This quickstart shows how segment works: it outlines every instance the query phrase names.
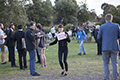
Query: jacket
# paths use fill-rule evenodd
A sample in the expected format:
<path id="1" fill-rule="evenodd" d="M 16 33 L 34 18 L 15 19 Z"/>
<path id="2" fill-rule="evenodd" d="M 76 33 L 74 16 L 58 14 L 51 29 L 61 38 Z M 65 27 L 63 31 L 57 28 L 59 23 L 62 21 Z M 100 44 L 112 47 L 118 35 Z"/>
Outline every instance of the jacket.
<path id="1" fill-rule="evenodd" d="M 120 32 L 119 25 L 111 22 L 109 20 L 108 22 L 100 26 L 100 29 L 98 33 L 97 39 L 102 40 L 102 51 L 114 50 L 118 51 L 119 49 L 118 41 L 117 41 L 120 36 Z"/>
<path id="2" fill-rule="evenodd" d="M 22 38 L 26 38 L 24 37 L 25 35 L 26 34 L 22 31 L 17 31 L 16 33 L 15 31 L 14 37 L 14 41 L 17 41 L 17 49 L 23 49 L 22 46 Z"/>
<path id="3" fill-rule="evenodd" d="M 86 34 L 85 33 L 81 28 L 80 32 L 78 29 L 77 34 L 77 40 L 82 41 L 82 40 L 86 40 Z"/>
<path id="4" fill-rule="evenodd" d="M 27 51 L 31 51 L 36 49 L 36 43 L 37 35 L 36 37 L 33 33 L 33 29 L 29 28 L 28 28 L 25 33 L 25 39 L 26 47 Z"/>

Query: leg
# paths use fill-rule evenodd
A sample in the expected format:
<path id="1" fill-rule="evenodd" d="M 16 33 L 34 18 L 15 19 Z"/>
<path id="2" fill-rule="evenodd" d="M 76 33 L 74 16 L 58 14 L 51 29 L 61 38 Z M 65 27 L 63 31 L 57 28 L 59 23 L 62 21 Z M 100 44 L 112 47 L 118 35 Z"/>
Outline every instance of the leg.
<path id="1" fill-rule="evenodd" d="M 9 51 L 10 54 L 11 66 L 14 66 L 15 64 L 15 57 L 14 50 L 14 46 L 10 46 L 9 49 L 10 53 Z"/>
<path id="2" fill-rule="evenodd" d="M 64 51 L 64 61 L 66 73 L 68 70 L 68 65 L 67 60 L 68 50 L 67 45 Z"/>
<path id="3" fill-rule="evenodd" d="M 102 55 L 103 59 L 104 68 L 105 78 L 107 80 L 109 80 L 109 72 L 110 74 L 109 67 L 109 61 L 110 55 L 109 51 L 105 51 L 107 52 L 103 52 L 103 57 Z"/>
<path id="4" fill-rule="evenodd" d="M 1 60 L 3 64 L 5 61 L 5 46 L 4 45 L 0 45 L 1 49 Z"/>
<path id="5" fill-rule="evenodd" d="M 26 55 L 26 50 L 22 50 L 23 55 L 24 67 L 25 68 L 27 68 L 27 64 Z"/>
<path id="6" fill-rule="evenodd" d="M 62 70 L 64 70 L 63 64 L 62 61 L 62 52 L 63 51 L 59 50 L 58 55 L 59 63 L 61 67 Z"/>
<path id="7" fill-rule="evenodd" d="M 36 61 L 41 63 L 40 57 L 37 49 L 36 50 L 38 61 Z"/>
<path id="8" fill-rule="evenodd" d="M 81 41 L 81 45 L 84 55 L 85 53 L 85 51 L 83 45 L 84 41 L 85 40 Z"/>
<path id="9" fill-rule="evenodd" d="M 30 67 L 30 74 L 35 74 L 36 70 L 35 72 L 35 60 L 36 62 L 35 50 L 31 50 L 33 51 L 29 51 L 30 61 L 29 65 Z"/>
<path id="10" fill-rule="evenodd" d="M 8 55 L 9 53 L 8 58 L 9 60 L 7 61 L 11 62 L 10 53 L 10 48 L 8 46 Z"/>
<path id="11" fill-rule="evenodd" d="M 23 69 L 22 62 L 22 54 L 23 54 L 21 50 L 18 49 L 19 59 L 20 70 L 21 69 Z"/>
<path id="12" fill-rule="evenodd" d="M 118 53 L 120 52 L 116 51 L 112 51 L 111 54 L 111 59 L 113 70 L 113 80 L 118 80 L 119 76 L 118 69 Z"/>
<path id="13" fill-rule="evenodd" d="M 42 50 L 44 62 L 44 67 L 46 64 L 46 58 L 45 53 L 45 49 L 43 48 Z"/>
<path id="14" fill-rule="evenodd" d="M 82 44 L 81 43 L 83 42 L 79 41 L 80 45 L 80 53 L 82 53 Z"/>

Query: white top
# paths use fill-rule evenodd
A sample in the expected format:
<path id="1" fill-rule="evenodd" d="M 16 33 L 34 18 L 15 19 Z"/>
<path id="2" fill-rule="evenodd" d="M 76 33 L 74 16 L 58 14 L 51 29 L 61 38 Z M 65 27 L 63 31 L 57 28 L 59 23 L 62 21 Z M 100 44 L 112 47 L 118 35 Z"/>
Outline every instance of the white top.
<path id="1" fill-rule="evenodd" d="M 54 27 L 52 28 L 51 29 L 51 33 L 55 33 L 55 27 Z"/>
<path id="2" fill-rule="evenodd" d="M 3 32 L 4 31 L 0 29 L 0 40 L 0 44 L 4 44 L 5 40 L 1 38 L 1 36 L 4 36 L 6 34 Z"/>

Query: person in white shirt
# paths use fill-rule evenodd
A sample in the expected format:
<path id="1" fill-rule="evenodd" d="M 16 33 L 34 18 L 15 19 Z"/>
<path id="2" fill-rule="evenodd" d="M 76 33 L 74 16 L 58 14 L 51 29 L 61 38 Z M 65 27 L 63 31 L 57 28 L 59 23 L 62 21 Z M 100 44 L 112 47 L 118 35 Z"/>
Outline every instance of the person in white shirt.
<path id="1" fill-rule="evenodd" d="M 5 34 L 2 29 L 4 28 L 3 24 L 1 22 L 0 25 L 0 42 L 1 54 L 1 64 L 3 65 L 8 63 L 5 61 L 5 44 L 4 46 L 5 38 L 6 38 Z"/>
<path id="2" fill-rule="evenodd" d="M 55 36 L 55 34 L 56 30 L 55 32 L 55 27 L 53 26 L 52 25 L 51 32 L 53 39 Z"/>

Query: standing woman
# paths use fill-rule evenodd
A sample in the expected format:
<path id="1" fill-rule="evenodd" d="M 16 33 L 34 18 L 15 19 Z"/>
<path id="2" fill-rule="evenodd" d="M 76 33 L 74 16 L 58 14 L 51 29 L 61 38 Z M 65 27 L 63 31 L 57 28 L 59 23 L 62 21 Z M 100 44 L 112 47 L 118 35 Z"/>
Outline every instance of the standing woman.
<path id="1" fill-rule="evenodd" d="M 63 25 L 59 25 L 58 28 L 60 33 L 57 34 L 64 33 L 66 33 L 61 35 L 62 36 L 66 36 L 66 38 L 60 40 L 58 36 L 56 37 L 55 41 L 47 45 L 48 46 L 50 46 L 56 44 L 58 42 L 59 44 L 58 47 L 59 45 L 58 49 L 59 47 L 58 52 L 59 63 L 60 65 L 62 70 L 61 75 L 67 76 L 68 74 L 68 66 L 67 59 L 68 51 L 67 42 L 71 43 L 70 42 L 70 40 L 68 34 L 65 32 L 63 32 L 64 28 Z M 64 68 L 62 60 L 62 55 L 64 52 L 64 57 L 65 71 Z M 64 75 L 64 73 L 65 73 L 65 74 Z"/>

